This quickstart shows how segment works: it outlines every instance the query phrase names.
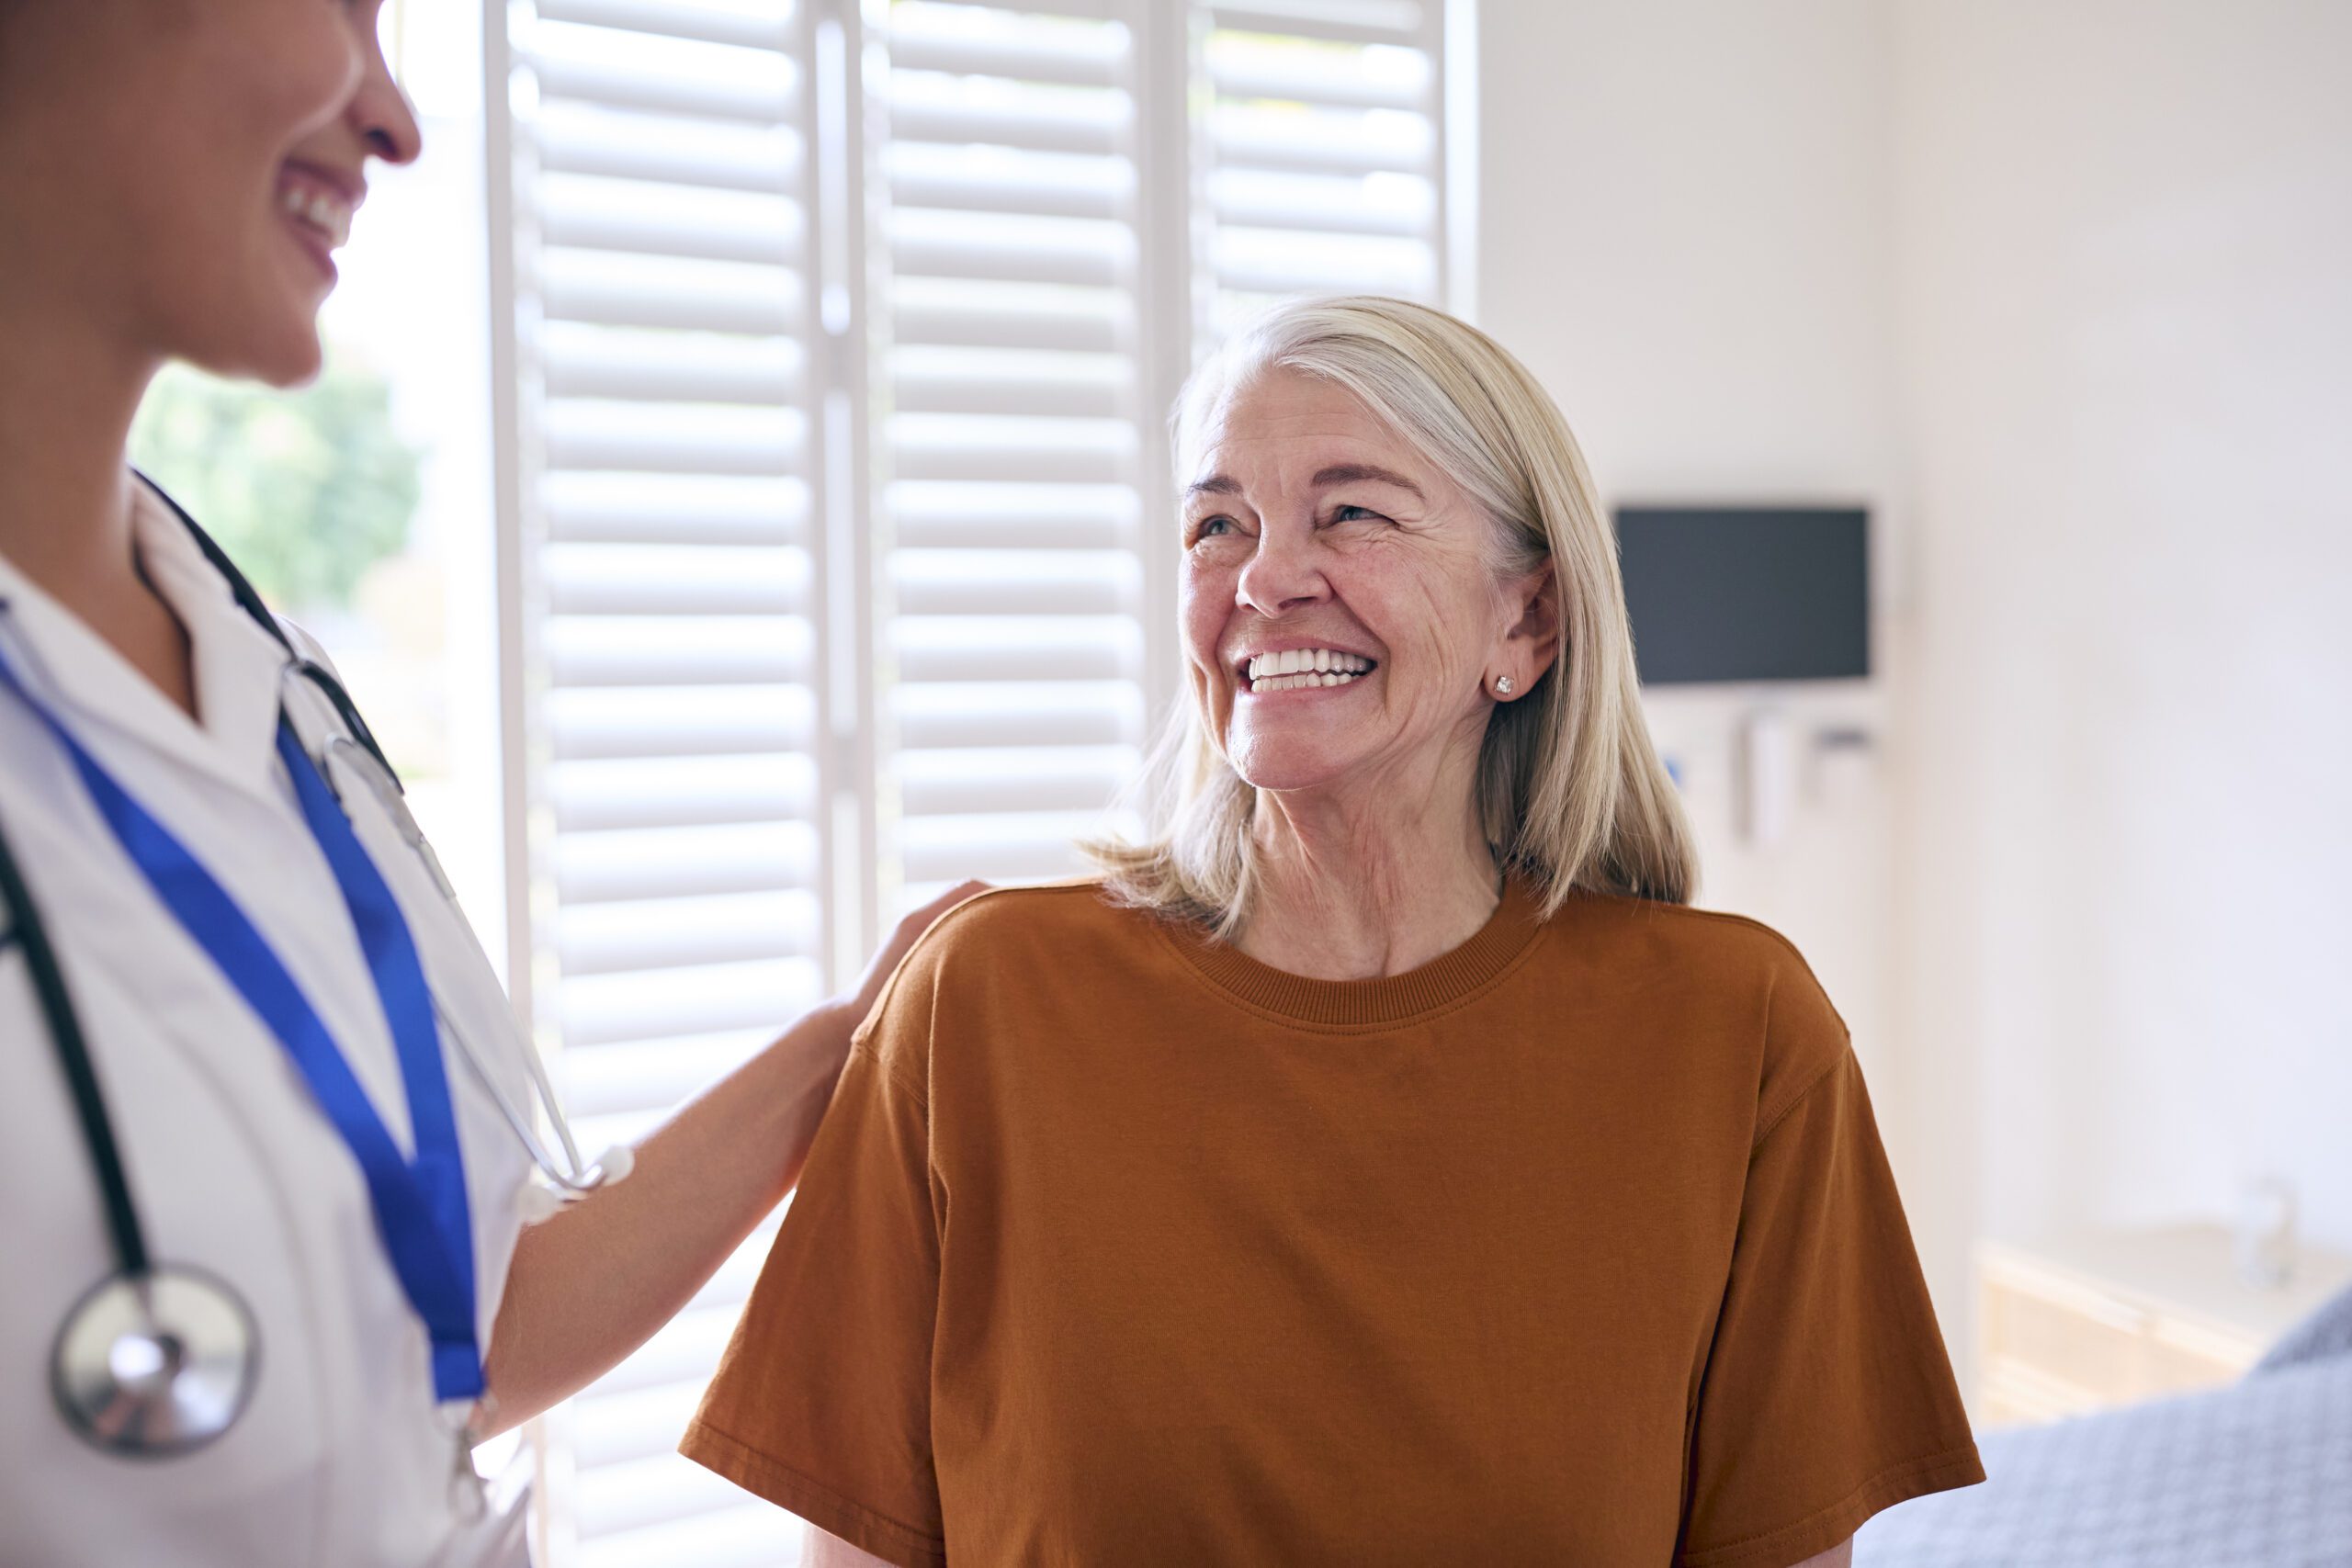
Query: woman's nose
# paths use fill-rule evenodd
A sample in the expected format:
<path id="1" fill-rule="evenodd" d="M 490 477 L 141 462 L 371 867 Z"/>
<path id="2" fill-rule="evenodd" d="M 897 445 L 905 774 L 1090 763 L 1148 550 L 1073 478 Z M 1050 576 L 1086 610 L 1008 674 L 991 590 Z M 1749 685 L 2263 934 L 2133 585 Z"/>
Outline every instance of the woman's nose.
<path id="1" fill-rule="evenodd" d="M 1279 615 L 1329 597 L 1329 587 L 1316 558 L 1311 529 L 1296 530 L 1269 525 L 1261 530 L 1258 547 L 1241 571 L 1237 583 L 1237 602 L 1266 616 Z"/>
<path id="2" fill-rule="evenodd" d="M 402 165 L 414 162 L 422 151 L 422 134 L 411 105 L 394 79 L 379 50 L 370 50 L 367 73 L 348 112 L 368 153 L 390 164 Z"/>

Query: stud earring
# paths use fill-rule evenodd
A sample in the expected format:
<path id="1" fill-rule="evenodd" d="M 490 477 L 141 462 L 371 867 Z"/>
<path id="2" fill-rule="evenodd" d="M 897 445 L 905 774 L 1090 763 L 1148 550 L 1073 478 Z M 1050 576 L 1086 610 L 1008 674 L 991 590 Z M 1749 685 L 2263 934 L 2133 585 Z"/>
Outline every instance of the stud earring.
<path id="1" fill-rule="evenodd" d="M 1502 675 L 1496 678 L 1495 688 L 1498 695 L 1509 696 L 1514 689 L 1514 682 L 1509 675 Z"/>

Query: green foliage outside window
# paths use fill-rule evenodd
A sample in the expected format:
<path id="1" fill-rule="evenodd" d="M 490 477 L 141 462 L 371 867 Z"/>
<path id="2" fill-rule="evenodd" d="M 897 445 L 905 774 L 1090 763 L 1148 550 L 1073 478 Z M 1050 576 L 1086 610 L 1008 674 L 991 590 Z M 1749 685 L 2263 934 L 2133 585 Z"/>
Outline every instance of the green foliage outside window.
<path id="1" fill-rule="evenodd" d="M 420 494 L 420 455 L 399 439 L 390 420 L 389 387 L 382 378 L 361 367 L 332 361 L 316 384 L 293 393 L 218 379 L 176 365 L 164 370 L 150 390 L 132 432 L 131 458 L 207 528 L 269 601 L 294 612 L 349 607 L 355 588 L 371 565 L 403 549 Z"/>

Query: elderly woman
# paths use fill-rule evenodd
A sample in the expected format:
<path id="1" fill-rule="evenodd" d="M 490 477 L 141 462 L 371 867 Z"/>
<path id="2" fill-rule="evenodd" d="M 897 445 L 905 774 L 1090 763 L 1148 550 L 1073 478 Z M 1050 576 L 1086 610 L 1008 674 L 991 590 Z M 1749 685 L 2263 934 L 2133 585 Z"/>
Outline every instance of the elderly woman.
<path id="1" fill-rule="evenodd" d="M 943 919 L 904 963 L 860 1032 L 782 1233 L 683 1451 L 816 1526 L 818 1564 L 1603 1563 L 1756 1568 L 1844 1560 L 1857 1525 L 1894 1502 L 1983 1479 L 1844 1026 L 1797 953 L 1762 926 L 1685 907 L 1694 875 L 1687 829 L 1642 720 L 1612 543 L 1570 431 L 1526 370 L 1475 329 L 1419 306 L 1361 298 L 1283 306 L 1227 345 L 1188 386 L 1177 415 L 1189 732 L 1160 763 L 1174 788 L 1161 837 L 1097 849 L 1098 880 L 983 895 Z"/>

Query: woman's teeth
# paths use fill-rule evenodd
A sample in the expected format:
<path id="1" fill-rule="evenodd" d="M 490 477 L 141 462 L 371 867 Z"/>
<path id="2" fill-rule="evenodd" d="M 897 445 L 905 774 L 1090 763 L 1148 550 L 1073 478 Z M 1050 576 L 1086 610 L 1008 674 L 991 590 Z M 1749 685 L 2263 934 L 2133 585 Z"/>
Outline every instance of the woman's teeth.
<path id="1" fill-rule="evenodd" d="M 1257 694 L 1306 687 L 1341 685 L 1354 682 L 1374 669 L 1374 661 L 1360 655 L 1312 648 L 1257 656 L 1250 660 L 1247 667 L 1250 692 Z"/>
<path id="2" fill-rule="evenodd" d="M 289 184 L 280 192 L 281 209 L 299 223 L 321 234 L 332 247 L 343 245 L 349 238 L 352 218 L 351 206 L 334 196 L 305 186 Z"/>

